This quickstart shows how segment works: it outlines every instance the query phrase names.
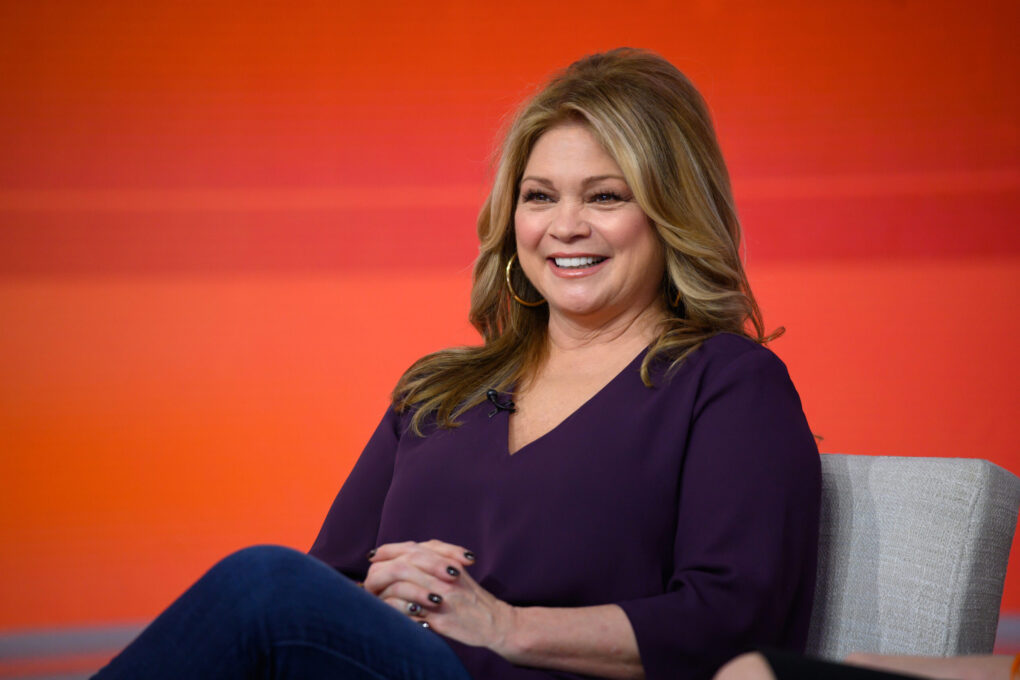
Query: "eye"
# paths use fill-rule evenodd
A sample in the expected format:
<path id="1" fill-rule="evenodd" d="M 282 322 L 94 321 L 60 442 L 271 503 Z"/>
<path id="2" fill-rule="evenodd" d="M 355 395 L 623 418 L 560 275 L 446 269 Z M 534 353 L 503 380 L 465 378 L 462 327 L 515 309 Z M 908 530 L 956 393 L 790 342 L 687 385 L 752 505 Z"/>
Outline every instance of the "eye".
<path id="1" fill-rule="evenodd" d="M 605 203 L 618 202 L 623 200 L 621 195 L 613 191 L 601 191 L 594 194 L 590 197 L 590 201 L 597 203 Z"/>
<path id="2" fill-rule="evenodd" d="M 527 190 L 522 196 L 522 202 L 541 202 L 550 201 L 551 199 L 546 193 L 536 190 Z"/>

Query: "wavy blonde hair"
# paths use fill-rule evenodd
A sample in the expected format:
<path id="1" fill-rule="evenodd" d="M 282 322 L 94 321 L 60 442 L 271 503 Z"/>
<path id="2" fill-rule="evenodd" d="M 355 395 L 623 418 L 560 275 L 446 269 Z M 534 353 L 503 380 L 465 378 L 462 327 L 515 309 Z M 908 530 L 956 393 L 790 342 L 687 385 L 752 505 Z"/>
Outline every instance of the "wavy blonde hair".
<path id="1" fill-rule="evenodd" d="M 535 370 L 544 355 L 548 307 L 525 307 L 513 301 L 506 286 L 504 270 L 515 250 L 514 213 L 524 167 L 538 138 L 554 126 L 568 122 L 584 123 L 618 164 L 639 206 L 651 221 L 663 245 L 666 263 L 661 295 L 669 314 L 642 362 L 641 378 L 651 388 L 650 365 L 658 358 L 667 357 L 673 371 L 704 340 L 720 332 L 736 333 L 763 344 L 783 331 L 766 337 L 760 311 L 748 284 L 739 253 L 741 231 L 731 193 L 729 178 L 705 102 L 690 81 L 668 61 L 649 51 L 621 48 L 580 59 L 559 73 L 518 111 L 505 136 L 490 193 L 476 221 L 481 250 L 474 266 L 469 320 L 483 337 L 483 346 L 444 349 L 419 359 L 402 376 L 393 393 L 393 406 L 400 412 L 413 408 L 412 429 L 420 435 L 428 418 L 441 427 L 454 427 L 460 414 L 485 400 L 488 388 L 505 391 Z M 537 299 L 538 293 L 517 266 L 513 275 L 513 287 L 522 298 Z M 680 304 L 672 305 L 679 292 Z"/>

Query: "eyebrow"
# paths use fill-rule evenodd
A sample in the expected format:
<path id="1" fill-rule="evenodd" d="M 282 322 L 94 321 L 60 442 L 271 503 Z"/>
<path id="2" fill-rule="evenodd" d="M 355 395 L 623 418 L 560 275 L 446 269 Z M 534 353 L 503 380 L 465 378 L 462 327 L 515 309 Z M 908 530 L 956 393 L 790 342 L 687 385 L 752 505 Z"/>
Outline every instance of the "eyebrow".
<path id="1" fill-rule="evenodd" d="M 614 179 L 624 181 L 626 181 L 624 177 L 617 175 L 607 174 L 588 177 L 582 181 L 582 186 L 587 186 L 594 183 L 608 179 Z M 549 187 L 554 186 L 552 181 L 546 178 L 529 175 L 521 178 L 522 185 L 526 181 L 530 180 Z"/>

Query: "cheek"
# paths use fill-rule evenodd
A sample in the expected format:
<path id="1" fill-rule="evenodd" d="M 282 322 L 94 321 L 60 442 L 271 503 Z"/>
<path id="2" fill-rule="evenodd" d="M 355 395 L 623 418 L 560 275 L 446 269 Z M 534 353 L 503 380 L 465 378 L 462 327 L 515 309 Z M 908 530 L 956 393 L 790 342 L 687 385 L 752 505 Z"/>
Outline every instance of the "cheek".
<path id="1" fill-rule="evenodd" d="M 515 211 L 514 228 L 518 249 L 520 251 L 535 248 L 541 240 L 542 232 L 541 228 L 534 216 L 523 210 Z"/>
<path id="2" fill-rule="evenodd" d="M 647 249 L 650 259 L 657 268 L 664 268 L 665 264 L 665 248 L 656 230 L 650 224 L 646 233 L 647 245 Z"/>
<path id="3" fill-rule="evenodd" d="M 636 255 L 635 264 L 648 280 L 657 282 L 661 280 L 665 269 L 665 259 L 664 248 L 658 235 L 649 222 L 643 222 L 634 229 L 630 246 Z"/>
<path id="4" fill-rule="evenodd" d="M 657 234 L 652 232 L 648 251 L 649 253 L 649 269 L 657 280 L 661 280 L 665 270 L 665 249 Z"/>
<path id="5" fill-rule="evenodd" d="M 650 261 L 661 260 L 662 245 L 658 235 L 648 218 L 641 213 L 619 223 L 609 233 L 613 234 L 614 247 L 620 250 L 629 251 L 639 255 L 642 259 L 646 259 Z"/>

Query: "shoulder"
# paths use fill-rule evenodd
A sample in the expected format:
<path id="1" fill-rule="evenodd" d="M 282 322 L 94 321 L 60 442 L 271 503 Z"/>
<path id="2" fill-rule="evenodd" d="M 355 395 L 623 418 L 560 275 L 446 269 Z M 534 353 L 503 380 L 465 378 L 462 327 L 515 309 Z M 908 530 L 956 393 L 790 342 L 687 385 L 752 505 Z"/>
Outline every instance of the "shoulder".
<path id="1" fill-rule="evenodd" d="M 703 361 L 710 361 L 715 364 L 722 365 L 738 360 L 780 361 L 773 352 L 764 346 L 746 337 L 732 333 L 724 332 L 715 335 L 704 341 L 698 351 L 703 355 Z"/>
<path id="2" fill-rule="evenodd" d="M 729 333 L 721 333 L 706 340 L 675 369 L 669 369 L 665 362 L 659 362 L 653 380 L 661 397 L 685 410 L 695 420 L 708 409 L 727 411 L 733 416 L 752 411 L 769 411 L 780 404 L 787 404 L 790 410 L 800 413 L 802 409 L 800 398 L 783 361 L 769 349 L 745 337 Z"/>
<path id="3" fill-rule="evenodd" d="M 691 402 L 691 423 L 698 434 L 692 440 L 700 451 L 709 451 L 711 459 L 724 465 L 736 465 L 769 479 L 779 472 L 792 478 L 809 481 L 812 489 L 819 474 L 818 450 L 803 409 L 802 402 L 783 361 L 769 349 L 744 337 L 731 334 L 721 334 L 706 341 L 699 350 L 700 354 L 692 364 L 688 382 L 697 382 Z M 762 466 L 773 466 L 773 471 L 762 470 Z"/>
<path id="4" fill-rule="evenodd" d="M 731 333 L 719 333 L 706 340 L 686 358 L 676 371 L 666 371 L 667 380 L 670 384 L 689 382 L 693 379 L 703 388 L 719 381 L 725 381 L 735 376 L 768 378 L 789 380 L 789 374 L 783 361 L 769 349 L 749 338 Z"/>
<path id="5" fill-rule="evenodd" d="M 725 375 L 734 372 L 738 373 L 789 378 L 788 371 L 784 362 L 768 348 L 745 337 L 729 333 L 722 333 L 707 340 L 704 347 L 714 373 Z"/>
<path id="6" fill-rule="evenodd" d="M 800 409 L 800 401 L 784 364 L 771 350 L 747 338 L 735 334 L 721 333 L 706 339 L 677 366 L 671 367 L 669 359 L 656 357 L 650 367 L 651 387 L 642 382 L 635 371 L 625 394 L 621 394 L 621 401 L 644 413 L 654 411 L 657 418 L 667 418 L 672 422 L 694 423 L 707 411 L 724 412 L 736 417 L 748 411 L 762 410 L 774 402 L 781 402 Z"/>

